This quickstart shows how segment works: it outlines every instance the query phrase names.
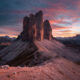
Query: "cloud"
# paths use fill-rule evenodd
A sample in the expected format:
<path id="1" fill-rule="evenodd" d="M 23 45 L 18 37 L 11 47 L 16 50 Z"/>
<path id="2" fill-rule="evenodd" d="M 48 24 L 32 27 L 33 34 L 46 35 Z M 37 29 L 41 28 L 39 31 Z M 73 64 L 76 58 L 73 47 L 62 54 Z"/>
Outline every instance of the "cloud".
<path id="1" fill-rule="evenodd" d="M 77 34 L 78 28 L 80 26 L 79 22 L 80 24 L 80 1 L 78 0 L 35 0 L 35 3 L 34 0 L 1 0 L 0 3 L 0 29 L 4 29 L 5 30 L 1 31 L 0 32 L 7 34 L 8 30 L 12 29 L 11 30 L 12 32 L 12 30 L 16 33 L 18 33 L 15 35 L 18 35 L 19 31 L 15 30 L 18 28 L 19 30 L 19 27 L 21 32 L 21 30 L 23 17 L 30 14 L 30 13 L 34 13 L 38 11 L 39 10 L 43 10 L 44 14 L 44 20 L 47 19 L 49 19 L 52 27 L 53 29 L 58 31 L 60 34 L 64 34 L 65 31 L 60 32 L 61 28 L 63 30 L 70 30 L 70 28 L 72 32 L 73 31 L 75 26 L 76 28 L 77 29 L 75 34 Z M 8 26 L 10 27 L 8 29 L 7 25 Z M 56 36 L 58 34 L 57 32 Z M 4 27 L 5 25 L 6 27 Z M 69 33 L 68 31 L 67 33 Z M 13 32 L 12 34 L 14 34 Z"/>
<path id="2" fill-rule="evenodd" d="M 53 33 L 52 33 L 54 37 L 69 37 L 76 36 L 76 32 L 74 32 L 71 30 L 53 30 Z"/>
<path id="3" fill-rule="evenodd" d="M 72 27 L 65 27 L 53 25 L 52 28 L 54 30 L 59 30 L 70 29 Z"/>
<path id="4" fill-rule="evenodd" d="M 68 21 L 64 19 L 59 19 L 61 20 L 50 20 L 50 24 L 53 24 L 51 25 L 55 24 L 58 25 L 56 24 L 60 24 L 71 25 L 72 23 L 72 21 L 69 21 L 68 19 Z"/>
<path id="5" fill-rule="evenodd" d="M 11 37 L 15 37 L 20 34 L 21 30 L 18 26 L 14 27 L 15 26 L 10 27 L 12 26 L 8 27 L 10 26 L 2 26 L 4 27 L 0 27 L 0 36 L 6 36 L 7 35 Z"/>

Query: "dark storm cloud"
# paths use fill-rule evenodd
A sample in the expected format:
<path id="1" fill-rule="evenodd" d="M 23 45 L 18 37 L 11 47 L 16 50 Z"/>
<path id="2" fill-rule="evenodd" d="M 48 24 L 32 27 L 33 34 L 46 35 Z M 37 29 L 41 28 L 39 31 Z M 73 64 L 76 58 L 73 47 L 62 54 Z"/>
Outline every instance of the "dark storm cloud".
<path id="1" fill-rule="evenodd" d="M 40 8 L 44 7 L 42 8 L 47 7 L 47 5 L 42 3 L 40 0 L 1 0 L 0 3 L 0 25 L 9 25 L 18 24 L 19 22 L 17 21 L 21 19 L 26 15 L 27 15 L 32 12 L 34 13 L 36 10 L 33 8 L 38 7 L 36 8 L 42 7 Z"/>
<path id="2" fill-rule="evenodd" d="M 43 10 L 43 12 L 45 8 L 50 8 L 50 7 L 54 9 L 55 8 L 61 7 L 61 6 L 66 8 L 67 9 L 76 9 L 74 7 L 76 6 L 73 6 L 73 2 L 76 0 L 1 0 L 0 3 L 0 25 L 9 25 L 18 24 L 21 19 L 26 15 L 27 15 L 31 12 L 34 12 L 32 13 L 36 12 L 36 8 L 44 9 Z M 54 15 L 57 13 L 53 12 L 53 16 Z"/>

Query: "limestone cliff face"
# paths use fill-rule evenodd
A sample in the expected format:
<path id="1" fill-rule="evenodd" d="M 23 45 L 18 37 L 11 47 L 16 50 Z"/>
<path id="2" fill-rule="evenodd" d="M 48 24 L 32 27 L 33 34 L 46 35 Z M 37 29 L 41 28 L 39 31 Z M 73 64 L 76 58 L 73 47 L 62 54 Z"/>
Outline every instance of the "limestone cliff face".
<path id="1" fill-rule="evenodd" d="M 27 17 L 24 17 L 23 24 L 23 30 L 19 37 L 17 38 L 20 38 L 24 41 L 28 41 L 41 40 L 46 39 L 51 40 L 52 31 L 51 28 L 49 21 L 47 19 L 44 23 L 43 20 L 43 12 L 41 11 L 38 12 L 34 15 L 32 14 L 31 13 L 29 17 L 25 16 Z"/>
<path id="2" fill-rule="evenodd" d="M 27 41 L 31 41 L 35 40 L 36 36 L 36 26 L 35 15 L 31 14 L 30 13 L 30 17 L 24 17 L 23 24 L 23 33 L 22 31 L 21 36 L 22 40 Z"/>
<path id="3" fill-rule="evenodd" d="M 52 39 L 52 30 L 50 24 L 48 20 L 44 21 L 44 38 L 50 40 Z"/>
<path id="4" fill-rule="evenodd" d="M 43 12 L 42 11 L 38 11 L 40 12 L 36 13 L 35 18 L 36 16 L 36 21 L 37 33 L 36 39 L 39 40 L 43 40 L 43 30 L 44 32 L 43 27 Z"/>

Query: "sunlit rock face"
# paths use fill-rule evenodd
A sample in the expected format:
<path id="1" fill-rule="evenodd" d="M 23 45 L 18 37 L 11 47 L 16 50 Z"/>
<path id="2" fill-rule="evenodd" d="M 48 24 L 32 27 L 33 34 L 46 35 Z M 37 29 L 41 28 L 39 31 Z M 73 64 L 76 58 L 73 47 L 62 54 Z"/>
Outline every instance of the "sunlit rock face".
<path id="1" fill-rule="evenodd" d="M 43 12 L 42 11 L 38 11 L 40 12 L 36 13 L 35 18 L 36 16 L 36 21 L 37 33 L 36 39 L 39 40 L 43 40 L 43 30 L 44 32 L 43 27 Z"/>
<path id="2" fill-rule="evenodd" d="M 50 40 L 52 39 L 52 30 L 50 24 L 48 20 L 44 21 L 44 38 Z"/>
<path id="3" fill-rule="evenodd" d="M 23 30 L 19 37 L 17 38 L 20 38 L 24 41 L 30 41 L 39 40 L 43 40 L 44 38 L 50 40 L 51 40 L 52 31 L 51 28 L 49 21 L 47 19 L 44 23 L 43 20 L 43 12 L 41 11 L 38 12 L 34 15 L 32 14 L 31 13 L 29 17 L 25 16 L 27 17 L 24 17 L 23 24 Z"/>
<path id="4" fill-rule="evenodd" d="M 31 41 L 35 40 L 36 36 L 36 26 L 35 15 L 31 14 L 30 15 L 29 17 L 24 17 L 23 24 L 23 32 L 21 33 L 21 37 L 23 41 Z"/>

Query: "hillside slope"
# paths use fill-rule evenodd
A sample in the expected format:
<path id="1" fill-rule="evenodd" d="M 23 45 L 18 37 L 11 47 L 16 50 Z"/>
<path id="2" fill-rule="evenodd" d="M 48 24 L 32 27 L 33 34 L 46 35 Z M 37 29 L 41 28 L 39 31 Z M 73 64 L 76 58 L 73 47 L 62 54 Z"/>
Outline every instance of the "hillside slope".
<path id="1" fill-rule="evenodd" d="M 80 55 L 77 55 L 77 53 L 75 53 L 67 48 L 62 44 L 59 42 L 55 40 L 50 40 L 52 41 L 46 40 L 40 41 L 36 41 L 32 44 L 27 42 L 27 43 L 20 40 L 18 41 L 17 41 L 11 45 L 7 47 L 1 51 L 0 52 L 0 56 L 1 58 L 0 63 L 4 64 L 8 64 L 12 66 L 23 66 L 27 65 L 28 66 L 33 66 L 31 67 L 9 67 L 6 69 L 1 67 L 0 70 L 0 80 L 7 80 L 11 79 L 16 80 L 23 80 L 21 79 L 26 80 L 79 80 L 80 76 L 80 66 L 74 63 L 74 61 L 80 61 Z"/>
<path id="2" fill-rule="evenodd" d="M 51 41 L 48 40 L 36 41 L 33 43 L 28 42 L 24 42 L 20 40 L 18 41 L 17 41 L 4 49 L 0 51 L 0 64 L 8 64 L 13 66 L 22 65 L 22 66 L 25 65 L 31 65 L 31 66 L 35 64 L 39 64 L 48 59 L 55 59 L 57 57 L 62 57 L 72 61 L 76 62 L 80 61 L 80 54 L 75 53 L 71 50 L 69 49 L 59 42 L 55 40 L 51 40 Z M 30 62 L 34 61 L 33 62 L 33 63 Z"/>

